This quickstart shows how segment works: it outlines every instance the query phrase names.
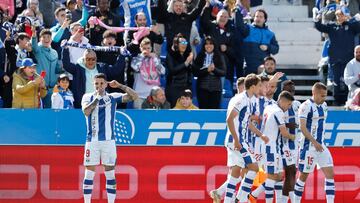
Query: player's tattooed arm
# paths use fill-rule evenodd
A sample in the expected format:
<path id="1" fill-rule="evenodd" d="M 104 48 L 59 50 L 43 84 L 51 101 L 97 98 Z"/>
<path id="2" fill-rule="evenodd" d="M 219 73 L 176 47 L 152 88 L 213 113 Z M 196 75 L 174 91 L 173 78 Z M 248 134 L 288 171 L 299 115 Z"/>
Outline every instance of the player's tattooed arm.
<path id="1" fill-rule="evenodd" d="M 119 88 L 125 92 L 126 93 L 122 98 L 122 102 L 125 103 L 138 99 L 138 95 L 137 94 L 133 89 L 114 80 L 110 82 L 109 81 L 109 86 L 115 88 Z"/>
<path id="2" fill-rule="evenodd" d="M 83 108 L 83 113 L 84 111 L 85 116 L 89 116 L 96 107 L 99 101 L 96 97 L 95 99 Z"/>

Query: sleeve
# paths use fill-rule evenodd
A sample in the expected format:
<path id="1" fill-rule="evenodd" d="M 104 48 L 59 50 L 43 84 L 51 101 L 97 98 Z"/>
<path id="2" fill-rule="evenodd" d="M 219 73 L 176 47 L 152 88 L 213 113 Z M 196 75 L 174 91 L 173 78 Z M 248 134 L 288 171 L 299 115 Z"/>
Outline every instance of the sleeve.
<path id="1" fill-rule="evenodd" d="M 175 75 L 182 71 L 184 69 L 189 68 L 187 67 L 186 67 L 184 62 L 176 65 L 174 63 L 173 55 L 172 57 L 169 53 L 166 58 L 166 62 L 167 66 L 168 69 L 170 74 Z"/>
<path id="2" fill-rule="evenodd" d="M 206 7 L 203 9 L 203 13 L 201 15 L 200 20 L 201 26 L 203 29 L 205 33 L 205 34 L 209 34 L 211 26 L 213 26 L 210 19 L 211 11 L 211 7 Z"/>
<path id="3" fill-rule="evenodd" d="M 294 102 L 293 100 L 293 109 L 295 113 L 295 120 L 296 124 L 297 124 L 301 123 L 299 121 L 299 110 L 301 103 L 299 101 L 295 100 Z"/>
<path id="4" fill-rule="evenodd" d="M 216 65 L 215 63 L 215 68 L 213 72 L 215 75 L 220 76 L 225 76 L 226 72 L 226 68 L 227 68 L 225 64 L 226 64 L 223 55 L 221 55 L 219 56 L 219 60 L 218 60 Z"/>
<path id="5" fill-rule="evenodd" d="M 51 108 L 54 109 L 63 109 L 63 106 L 61 106 L 61 98 L 59 94 L 57 93 L 53 93 L 51 97 Z"/>
<path id="6" fill-rule="evenodd" d="M 278 126 L 286 125 L 285 124 L 285 118 L 284 120 L 285 116 L 284 113 L 280 111 L 276 111 L 273 115 L 276 122 Z"/>
<path id="7" fill-rule="evenodd" d="M 298 112 L 299 117 L 299 121 L 301 119 L 306 119 L 310 111 L 310 105 L 309 103 L 305 101 L 305 102 L 301 104 Z"/>
<path id="8" fill-rule="evenodd" d="M 330 32 L 330 28 L 329 25 L 325 25 L 320 22 L 322 21 L 317 21 L 319 22 L 315 22 L 315 27 L 318 31 L 326 33 L 329 33 Z"/>
<path id="9" fill-rule="evenodd" d="M 273 55 L 277 54 L 279 51 L 279 45 L 276 39 L 275 34 L 274 35 L 271 40 L 272 41 L 270 41 L 269 52 Z"/>
<path id="10" fill-rule="evenodd" d="M 82 27 L 85 27 L 87 25 L 87 21 L 89 17 L 89 13 L 86 7 L 87 6 L 83 6 L 82 11 L 82 15 L 81 19 L 77 21 L 77 22 L 81 24 Z"/>
<path id="11" fill-rule="evenodd" d="M 56 43 L 60 42 L 62 36 L 65 30 L 65 28 L 64 30 L 61 26 L 57 31 L 53 30 L 52 31 L 52 38 L 53 42 L 57 42 Z"/>
<path id="12" fill-rule="evenodd" d="M 247 37 L 249 34 L 249 27 L 244 23 L 243 19 L 243 15 L 241 13 L 241 8 L 239 6 L 235 9 L 235 13 L 234 24 L 236 29 L 243 37 Z"/>
<path id="13" fill-rule="evenodd" d="M 155 32 L 151 31 L 150 32 L 149 36 L 148 36 L 152 43 L 162 44 L 164 40 L 162 35 L 160 34 L 156 34 Z"/>
<path id="14" fill-rule="evenodd" d="M 38 42 L 36 37 L 32 37 L 31 40 L 32 46 L 32 50 L 33 50 L 35 54 L 39 52 Z"/>
<path id="15" fill-rule="evenodd" d="M 356 34 L 360 33 L 360 22 L 358 21 L 354 21 L 356 22 L 353 22 L 349 24 L 352 31 Z"/>
<path id="16" fill-rule="evenodd" d="M 350 61 L 346 66 L 344 72 L 344 81 L 346 85 L 350 85 L 358 81 L 359 80 L 359 76 L 355 74 L 354 70 L 353 69 L 353 64 L 351 62 L 353 61 Z"/>
<path id="17" fill-rule="evenodd" d="M 134 57 L 131 61 L 131 67 L 135 72 L 139 72 L 140 70 L 141 63 L 142 61 L 140 60 L 140 56 L 136 56 L 138 57 Z"/>
<path id="18" fill-rule="evenodd" d="M 63 48 L 62 54 L 62 58 L 63 68 L 68 72 L 74 75 L 76 72 L 76 65 L 70 62 L 69 49 L 67 49 Z"/>
<path id="19" fill-rule="evenodd" d="M 115 65 L 108 65 L 104 66 L 106 67 L 106 75 L 109 77 L 117 77 L 115 76 L 122 74 L 120 73 L 124 72 L 125 64 L 125 60 L 123 56 L 121 55 L 119 55 L 117 59 L 117 61 Z"/>
<path id="20" fill-rule="evenodd" d="M 235 110 L 239 112 L 244 108 L 246 108 L 246 103 L 244 102 L 247 102 L 243 99 L 242 99 L 238 101 L 234 106 L 233 110 Z"/>
<path id="21" fill-rule="evenodd" d="M 81 105 L 83 110 L 92 100 L 92 98 L 91 94 L 84 94 L 82 98 Z"/>
<path id="22" fill-rule="evenodd" d="M 193 72 L 194 76 L 201 77 L 208 75 L 207 67 L 205 68 L 203 68 L 204 60 L 203 53 L 204 52 L 200 53 L 199 54 L 196 58 L 192 66 L 193 70 Z"/>
<path id="23" fill-rule="evenodd" d="M 154 60 L 156 67 L 157 70 L 160 75 L 164 75 L 166 72 L 165 68 L 162 64 L 159 58 L 154 58 Z"/>
<path id="24" fill-rule="evenodd" d="M 115 92 L 116 93 L 110 93 L 110 94 L 113 98 L 116 103 L 120 101 L 122 102 L 122 99 L 124 95 L 123 93 L 119 93 Z"/>
<path id="25" fill-rule="evenodd" d="M 190 12 L 189 15 L 191 21 L 193 21 L 197 19 L 197 18 L 201 13 L 206 3 L 206 0 L 200 0 L 200 1 L 197 7 Z"/>

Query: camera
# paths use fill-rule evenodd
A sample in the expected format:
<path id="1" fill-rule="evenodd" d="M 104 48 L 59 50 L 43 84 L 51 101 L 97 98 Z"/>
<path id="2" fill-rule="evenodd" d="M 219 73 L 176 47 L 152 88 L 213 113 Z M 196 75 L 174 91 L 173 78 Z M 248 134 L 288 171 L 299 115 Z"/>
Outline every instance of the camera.
<path id="1" fill-rule="evenodd" d="M 70 21 L 72 21 L 72 14 L 70 10 L 66 10 L 66 19 Z"/>

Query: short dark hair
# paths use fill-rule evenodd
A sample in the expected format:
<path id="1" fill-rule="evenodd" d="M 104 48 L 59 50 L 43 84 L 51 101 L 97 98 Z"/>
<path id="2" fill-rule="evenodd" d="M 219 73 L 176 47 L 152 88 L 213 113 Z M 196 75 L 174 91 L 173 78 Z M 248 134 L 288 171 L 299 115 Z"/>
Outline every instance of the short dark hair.
<path id="1" fill-rule="evenodd" d="M 258 9 L 254 12 L 256 13 L 257 12 L 262 12 L 264 14 L 265 22 L 267 22 L 268 16 L 267 12 L 263 9 Z"/>
<path id="2" fill-rule="evenodd" d="M 70 81 L 69 76 L 66 74 L 62 74 L 58 77 L 57 82 L 59 83 L 61 81 L 65 80 Z"/>
<path id="3" fill-rule="evenodd" d="M 236 82 L 237 87 L 239 87 L 239 86 L 244 84 L 245 81 L 245 77 L 239 77 Z"/>
<path id="4" fill-rule="evenodd" d="M 52 32 L 48 29 L 43 29 L 40 33 L 39 37 L 40 36 L 41 37 L 45 35 L 49 35 L 52 36 Z"/>
<path id="5" fill-rule="evenodd" d="M 287 86 L 295 86 L 295 83 L 291 80 L 287 80 L 283 82 L 283 89 L 284 91 L 284 87 Z"/>
<path id="6" fill-rule="evenodd" d="M 144 12 L 140 11 L 141 12 L 136 13 L 134 19 L 137 20 L 139 15 L 144 15 L 146 19 L 146 16 Z"/>
<path id="7" fill-rule="evenodd" d="M 270 78 L 268 76 L 262 75 L 260 76 L 261 82 L 266 82 L 270 81 Z"/>
<path id="8" fill-rule="evenodd" d="M 103 34 L 103 38 L 107 38 L 111 37 L 115 39 L 117 38 L 117 34 L 114 32 L 110 30 L 106 30 Z"/>
<path id="9" fill-rule="evenodd" d="M 183 97 L 181 96 L 186 97 L 192 98 L 192 91 L 190 89 L 186 89 L 181 93 L 180 97 Z"/>
<path id="10" fill-rule="evenodd" d="M 28 34 L 24 32 L 21 32 L 17 34 L 16 38 L 15 42 L 16 40 L 16 44 L 19 44 L 19 40 L 24 40 L 26 38 L 30 40 L 30 38 Z"/>
<path id="11" fill-rule="evenodd" d="M 250 89 L 251 86 L 256 86 L 261 80 L 258 76 L 252 73 L 252 74 L 247 75 L 245 79 L 245 88 L 246 90 Z"/>
<path id="12" fill-rule="evenodd" d="M 289 92 L 287 91 L 283 91 L 279 94 L 278 101 L 283 98 L 289 100 L 290 101 L 294 101 L 295 100 L 294 96 Z"/>
<path id="13" fill-rule="evenodd" d="M 56 9 L 54 13 L 55 13 L 55 17 L 56 16 L 60 13 L 58 12 L 65 11 L 66 11 L 66 8 L 64 7 L 60 7 Z"/>
<path id="14" fill-rule="evenodd" d="M 105 80 L 106 82 L 107 78 L 106 75 L 103 73 L 99 73 L 95 75 L 94 78 L 95 79 L 101 79 L 101 78 Z"/>
<path id="15" fill-rule="evenodd" d="M 312 89 L 315 90 L 313 89 L 322 90 L 327 90 L 327 86 L 320 82 L 317 82 L 313 85 Z"/>
<path id="16" fill-rule="evenodd" d="M 274 62 L 276 65 L 276 61 L 275 58 L 271 56 L 268 56 L 264 58 L 264 65 L 266 61 L 270 61 L 270 60 Z"/>

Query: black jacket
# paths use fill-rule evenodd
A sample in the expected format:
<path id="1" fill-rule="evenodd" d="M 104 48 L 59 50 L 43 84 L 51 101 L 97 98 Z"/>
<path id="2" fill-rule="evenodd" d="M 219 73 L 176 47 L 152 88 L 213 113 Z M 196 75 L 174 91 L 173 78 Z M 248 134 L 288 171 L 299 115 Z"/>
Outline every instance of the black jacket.
<path id="1" fill-rule="evenodd" d="M 222 91 L 221 76 L 225 76 L 226 70 L 226 66 L 224 58 L 220 53 L 214 53 L 213 60 L 214 66 L 215 64 L 215 70 L 210 73 L 208 72 L 207 67 L 203 67 L 204 62 L 206 55 L 204 51 L 201 51 L 198 55 L 194 63 L 193 68 L 194 76 L 198 76 L 197 83 L 197 88 L 207 90 L 211 92 L 212 91 Z"/>
<path id="2" fill-rule="evenodd" d="M 131 53 L 133 57 L 136 57 L 140 52 L 140 44 L 141 42 L 145 37 L 140 40 L 138 44 L 135 44 L 131 41 L 134 39 L 133 34 L 136 32 L 134 31 L 129 31 L 127 36 L 126 41 L 127 50 Z M 151 41 L 152 48 L 154 44 L 154 43 L 161 44 L 163 43 L 163 38 L 161 34 L 156 34 L 155 32 L 151 31 L 150 31 L 149 35 L 145 36 Z"/>
<path id="3" fill-rule="evenodd" d="M 179 87 L 187 87 L 191 86 L 192 80 L 192 65 L 187 66 L 186 67 L 185 62 L 190 53 L 189 49 L 187 49 L 187 51 L 182 55 L 178 52 L 171 50 L 168 53 L 166 59 L 167 77 L 167 81 L 166 85 L 168 86 Z"/>

